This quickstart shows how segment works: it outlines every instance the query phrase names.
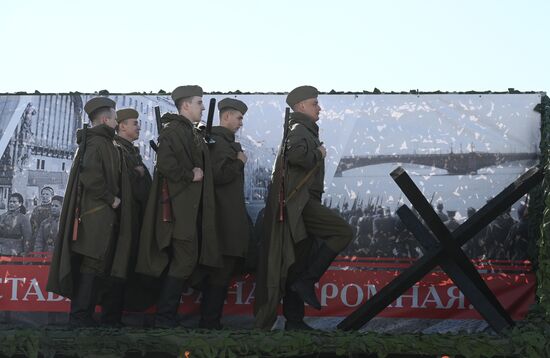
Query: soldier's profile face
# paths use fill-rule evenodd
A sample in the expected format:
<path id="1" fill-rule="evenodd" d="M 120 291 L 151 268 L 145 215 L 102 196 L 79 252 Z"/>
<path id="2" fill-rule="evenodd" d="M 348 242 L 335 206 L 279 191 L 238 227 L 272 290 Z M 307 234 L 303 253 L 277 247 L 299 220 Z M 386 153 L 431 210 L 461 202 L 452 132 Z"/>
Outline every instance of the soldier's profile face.
<path id="1" fill-rule="evenodd" d="M 139 138 L 140 130 L 139 120 L 132 118 L 125 120 L 119 124 L 119 131 L 122 131 L 129 139 L 130 137 L 133 142 Z"/>
<path id="2" fill-rule="evenodd" d="M 315 121 L 319 120 L 319 116 L 321 109 L 317 98 L 311 98 L 303 101 L 298 104 L 298 110 L 312 118 Z"/>
<path id="3" fill-rule="evenodd" d="M 200 121 L 202 117 L 202 112 L 203 112 L 205 108 L 203 104 L 203 98 L 198 96 L 194 96 L 191 101 L 192 102 L 185 102 L 184 105 L 186 108 L 188 119 L 195 123 L 201 122 Z"/>
<path id="4" fill-rule="evenodd" d="M 230 130 L 234 133 L 235 133 L 242 127 L 243 123 L 243 116 L 241 112 L 234 110 L 230 111 L 228 111 L 225 119 L 225 123 L 224 126 Z"/>

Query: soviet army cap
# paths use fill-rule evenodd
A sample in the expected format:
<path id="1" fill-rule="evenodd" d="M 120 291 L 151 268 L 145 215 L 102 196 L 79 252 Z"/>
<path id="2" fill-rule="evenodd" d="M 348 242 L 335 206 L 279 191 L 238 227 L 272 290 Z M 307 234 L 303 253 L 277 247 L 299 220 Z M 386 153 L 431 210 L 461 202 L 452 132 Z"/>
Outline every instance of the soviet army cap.
<path id="1" fill-rule="evenodd" d="M 229 108 L 239 111 L 240 113 L 244 115 L 247 111 L 248 109 L 247 105 L 243 102 L 239 100 L 231 98 L 224 98 L 218 103 L 218 107 L 219 111 Z"/>
<path id="2" fill-rule="evenodd" d="M 108 108 L 114 108 L 116 107 L 116 103 L 112 100 L 106 97 L 94 97 L 87 102 L 84 107 L 85 112 L 91 117 L 92 113 L 101 108 L 107 107 Z"/>
<path id="3" fill-rule="evenodd" d="M 294 89 L 289 93 L 286 99 L 286 102 L 291 108 L 298 103 L 304 100 L 312 98 L 318 98 L 318 91 L 314 86 L 301 86 Z"/>
<path id="4" fill-rule="evenodd" d="M 117 122 L 119 123 L 127 119 L 134 118 L 132 119 L 137 119 L 139 116 L 139 114 L 135 109 L 131 108 L 125 108 L 117 111 Z"/>
<path id="5" fill-rule="evenodd" d="M 190 97 L 197 96 L 202 97 L 203 95 L 203 90 L 200 86 L 196 85 L 187 85 L 183 86 L 180 86 L 173 90 L 171 96 L 174 102 L 176 102 L 180 99 Z"/>

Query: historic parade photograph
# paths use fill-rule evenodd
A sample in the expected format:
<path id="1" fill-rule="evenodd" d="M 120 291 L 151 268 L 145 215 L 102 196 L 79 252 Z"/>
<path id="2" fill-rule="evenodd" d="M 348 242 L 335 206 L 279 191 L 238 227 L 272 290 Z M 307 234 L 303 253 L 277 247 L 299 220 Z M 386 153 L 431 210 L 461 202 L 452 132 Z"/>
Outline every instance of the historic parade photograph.
<path id="1" fill-rule="evenodd" d="M 330 5 L 311 1 L 267 3 L 247 1 L 172 2 L 31 2 L 2 4 L 0 27 L 5 35 L 0 94 L 0 357 L 477 357 L 550 357 L 550 211 L 549 164 L 550 126 L 549 72 L 543 70 L 548 49 L 542 47 L 548 3 L 403 1 L 387 3 L 348 1 Z"/>

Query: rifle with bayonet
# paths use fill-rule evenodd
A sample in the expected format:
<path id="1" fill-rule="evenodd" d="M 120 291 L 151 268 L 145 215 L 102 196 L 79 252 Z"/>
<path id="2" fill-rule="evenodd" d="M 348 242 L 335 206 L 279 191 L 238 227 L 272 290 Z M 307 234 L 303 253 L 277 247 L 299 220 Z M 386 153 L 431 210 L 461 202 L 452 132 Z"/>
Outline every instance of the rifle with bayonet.
<path id="1" fill-rule="evenodd" d="M 77 186 L 74 217 L 73 224 L 72 241 L 76 241 L 78 238 L 78 227 L 81 221 L 80 213 L 80 209 L 82 198 L 82 185 L 79 179 L 80 174 L 84 167 L 83 163 L 86 147 L 87 136 L 87 132 L 88 124 L 83 124 L 82 137 L 82 141 L 80 146 L 78 149 L 78 153 L 79 157 L 78 166 L 75 177 L 75 182 Z"/>
<path id="2" fill-rule="evenodd" d="M 279 189 L 279 214 L 278 218 L 279 222 L 284 222 L 285 217 L 286 201 L 285 195 L 286 175 L 286 168 L 287 162 L 286 153 L 287 139 L 289 130 L 290 108 L 286 107 L 285 111 L 283 135 L 281 146 L 281 161 L 282 159 L 281 168 L 281 179 Z"/>
<path id="3" fill-rule="evenodd" d="M 162 215 L 162 222 L 172 222 L 172 210 L 169 192 L 167 179 L 157 170 L 157 174 L 160 182 L 161 182 L 161 193 Z M 158 136 L 159 136 L 162 129 L 161 116 L 160 112 L 160 108 L 161 107 L 157 106 L 154 108 L 155 112 L 155 117 Z M 154 140 L 150 140 L 150 145 L 153 150 L 158 153 L 158 145 Z"/>
<path id="4" fill-rule="evenodd" d="M 215 108 L 216 99 L 215 98 L 211 98 L 209 104 L 209 109 L 207 117 L 206 129 L 205 132 L 205 140 L 208 145 L 211 145 L 215 143 L 215 140 L 211 137 L 211 133 Z"/>

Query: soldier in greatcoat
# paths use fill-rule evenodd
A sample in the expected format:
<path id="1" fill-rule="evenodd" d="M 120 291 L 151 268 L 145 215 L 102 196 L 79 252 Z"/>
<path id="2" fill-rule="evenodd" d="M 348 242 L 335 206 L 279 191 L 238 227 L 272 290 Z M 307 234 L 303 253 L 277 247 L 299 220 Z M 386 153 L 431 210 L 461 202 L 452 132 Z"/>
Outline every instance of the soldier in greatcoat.
<path id="1" fill-rule="evenodd" d="M 180 86 L 173 91 L 171 96 L 178 110 L 178 114 L 168 113 L 162 116 L 163 127 L 160 133 L 157 155 L 157 164 L 153 179 L 152 189 L 148 200 L 141 232 L 136 272 L 154 277 L 162 277 L 163 281 L 158 297 L 155 323 L 156 327 L 173 327 L 178 325 L 177 312 L 184 285 L 198 265 L 215 268 L 221 266 L 221 253 L 215 227 L 215 205 L 213 179 L 208 148 L 202 135 L 195 126 L 200 120 L 204 109 L 202 97 L 203 93 L 201 86 Z M 171 211 L 167 218 L 167 210 Z"/>
<path id="2" fill-rule="evenodd" d="M 319 128 L 317 123 L 321 109 L 319 105 L 317 89 L 311 86 L 302 86 L 290 91 L 286 101 L 293 111 L 290 116 L 288 136 L 283 144 L 286 148 L 286 156 L 281 149 L 276 161 L 264 219 L 265 235 L 262 245 L 257 277 L 255 309 L 256 323 L 257 328 L 271 328 L 276 319 L 278 302 L 283 297 L 283 313 L 286 319 L 285 329 L 312 329 L 303 321 L 304 313 L 304 301 L 317 310 L 322 308 L 316 294 L 315 285 L 337 256 L 353 240 L 353 231 L 350 225 L 340 216 L 330 209 L 322 205 L 321 198 L 324 191 L 324 164 L 326 150 L 319 138 Z M 279 210 L 281 203 L 279 196 L 279 191 L 284 165 L 285 169 L 284 178 L 285 201 L 284 220 L 280 221 Z M 313 257 L 309 258 L 315 239 L 320 239 L 323 243 Z"/>
<path id="3" fill-rule="evenodd" d="M 210 154 L 214 184 L 216 211 L 216 227 L 221 246 L 221 252 L 223 256 L 223 267 L 209 273 L 203 286 L 201 308 L 201 319 L 199 323 L 200 328 L 220 329 L 222 327 L 220 321 L 229 283 L 238 266 L 242 264 L 248 250 L 250 230 L 248 216 L 245 205 L 244 186 L 244 167 L 247 160 L 240 143 L 235 141 L 235 134 L 242 126 L 244 116 L 248 109 L 245 103 L 237 99 L 225 98 L 218 103 L 220 125 L 212 128 L 211 137 L 214 141 L 210 146 Z"/>
<path id="4" fill-rule="evenodd" d="M 108 287 L 112 294 L 122 294 L 119 287 L 126 278 L 129 270 L 130 250 L 132 244 L 131 227 L 131 206 L 132 200 L 130 184 L 126 170 L 122 170 L 125 164 L 118 145 L 114 140 L 115 135 L 116 119 L 115 102 L 105 97 L 95 97 L 88 101 L 84 107 L 93 127 L 77 131 L 77 142 L 79 147 L 71 168 L 59 225 L 59 232 L 50 269 L 47 290 L 71 299 L 70 324 L 76 326 L 92 326 L 97 324 L 92 317 L 97 302 L 101 304 L 102 310 L 101 322 L 109 325 L 120 325 L 119 321 L 111 319 L 120 315 L 116 312 L 121 308 L 111 305 L 111 302 L 101 303 L 97 301 L 100 292 Z"/>

